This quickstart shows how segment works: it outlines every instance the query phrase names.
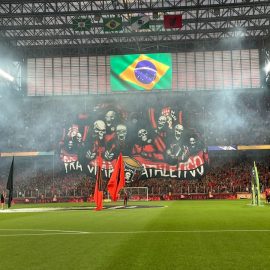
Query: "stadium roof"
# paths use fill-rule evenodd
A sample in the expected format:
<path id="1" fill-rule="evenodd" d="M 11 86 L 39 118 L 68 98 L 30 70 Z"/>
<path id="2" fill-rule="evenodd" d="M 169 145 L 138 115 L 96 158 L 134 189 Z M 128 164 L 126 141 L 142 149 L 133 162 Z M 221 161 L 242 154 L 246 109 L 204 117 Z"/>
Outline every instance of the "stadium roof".
<path id="1" fill-rule="evenodd" d="M 217 41 L 228 40 L 244 40 L 244 46 L 253 46 L 250 44 L 265 44 L 269 36 L 270 5 L 268 0 L 181 0 L 177 1 L 161 0 L 136 1 L 126 0 L 97 1 L 47 0 L 32 1 L 1 0 L 0 5 L 0 43 L 4 44 L 29 57 L 53 55 L 109 54 L 115 54 L 127 52 L 158 51 L 201 48 L 205 46 L 216 46 Z M 163 24 L 163 14 L 181 14 L 183 19 L 183 27 L 179 29 L 164 29 Z M 149 29 L 134 31 L 130 25 L 130 18 L 144 13 L 150 17 L 150 25 Z M 104 19 L 122 17 L 122 31 L 104 32 Z M 82 31 L 74 30 L 73 19 L 84 18 L 88 20 L 90 25 L 89 29 Z M 254 42 L 245 42 L 249 40 Z"/>

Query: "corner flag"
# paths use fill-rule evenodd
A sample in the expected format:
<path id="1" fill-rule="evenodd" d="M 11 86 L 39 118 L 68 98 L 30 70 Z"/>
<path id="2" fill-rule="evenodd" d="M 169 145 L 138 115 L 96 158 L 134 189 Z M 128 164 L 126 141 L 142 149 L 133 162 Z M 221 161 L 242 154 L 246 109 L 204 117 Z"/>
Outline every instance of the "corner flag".
<path id="1" fill-rule="evenodd" d="M 8 201 L 8 208 L 10 208 L 12 200 L 13 200 L 13 179 L 14 163 L 14 155 L 13 157 L 9 173 L 9 175 L 7 183 L 7 190 L 9 190 Z"/>

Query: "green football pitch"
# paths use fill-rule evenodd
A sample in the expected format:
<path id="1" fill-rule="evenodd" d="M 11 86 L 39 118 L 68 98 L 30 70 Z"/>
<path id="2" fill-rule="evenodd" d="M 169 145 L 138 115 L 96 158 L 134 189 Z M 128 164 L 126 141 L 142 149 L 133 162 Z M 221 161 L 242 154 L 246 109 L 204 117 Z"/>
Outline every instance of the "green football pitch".
<path id="1" fill-rule="evenodd" d="M 66 204 L 32 205 L 32 207 L 63 207 L 63 210 L 44 212 L 34 212 L 0 213 L 0 261 L 1 269 L 23 269 L 27 270 L 52 269 L 120 269 L 156 269 L 248 269 L 268 269 L 270 260 L 270 204 L 258 207 L 248 205 L 251 201 L 243 200 L 233 201 L 211 200 L 203 201 L 170 201 L 129 203 L 129 205 L 144 206 L 165 206 L 152 208 L 106 209 L 99 212 L 87 209 L 92 204 Z M 80 210 L 67 210 L 72 206 L 81 206 Z M 27 206 L 21 205 L 15 205 L 13 209 L 19 209 Z M 106 206 L 112 206 L 109 202 Z"/>

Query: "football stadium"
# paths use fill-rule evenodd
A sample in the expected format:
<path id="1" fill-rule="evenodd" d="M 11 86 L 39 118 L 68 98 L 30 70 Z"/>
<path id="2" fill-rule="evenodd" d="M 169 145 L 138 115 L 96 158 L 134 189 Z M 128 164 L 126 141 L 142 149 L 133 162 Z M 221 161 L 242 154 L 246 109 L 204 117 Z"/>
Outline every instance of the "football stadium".
<path id="1" fill-rule="evenodd" d="M 154 269 L 197 269 L 245 269 L 264 270 L 268 268 L 270 257 L 270 10 L 269 1 L 257 0 L 140 0 L 64 1 L 48 0 L 28 1 L 0 0 L 0 120 L 1 128 L 0 151 L 0 266 L 4 270 L 94 269 Z"/>

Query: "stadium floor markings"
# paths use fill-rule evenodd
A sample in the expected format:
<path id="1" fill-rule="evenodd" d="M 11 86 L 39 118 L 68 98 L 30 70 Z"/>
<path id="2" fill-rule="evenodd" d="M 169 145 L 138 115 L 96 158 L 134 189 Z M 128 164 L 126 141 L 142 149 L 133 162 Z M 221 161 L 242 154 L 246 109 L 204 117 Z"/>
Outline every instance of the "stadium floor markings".
<path id="1" fill-rule="evenodd" d="M 106 232 L 107 231 L 101 232 L 88 232 L 88 234 L 145 234 L 150 233 L 148 234 L 163 233 L 217 233 L 236 232 L 270 232 L 270 229 L 261 230 L 253 229 L 255 230 L 249 229 L 244 229 L 242 230 L 185 230 L 167 231 L 118 231 L 112 232 L 114 231 Z"/>
<path id="2" fill-rule="evenodd" d="M 24 236 L 35 236 L 62 235 L 74 235 L 87 234 L 90 232 L 76 231 L 58 230 L 52 230 L 34 229 L 0 229 L 0 237 L 5 237 Z M 3 234 L 1 233 L 4 232 L 16 232 L 18 233 Z M 25 233 L 28 232 L 30 233 Z"/>
<path id="3" fill-rule="evenodd" d="M 45 212 L 58 211 L 75 210 L 92 210 L 96 208 L 92 207 L 71 207 L 67 208 L 61 207 L 56 208 L 50 207 L 47 207 L 43 208 L 24 208 L 12 209 L 8 209 L 0 210 L 0 213 L 8 214 L 13 213 L 36 213 Z"/>
<path id="4" fill-rule="evenodd" d="M 221 233 L 254 232 L 270 232 L 270 229 L 260 229 L 262 230 L 255 229 L 223 230 L 186 230 L 164 231 L 104 231 L 100 232 L 96 231 L 97 232 L 85 231 L 76 231 L 56 230 L 52 230 L 32 229 L 0 229 L 0 233 L 0 237 L 5 237 L 28 236 L 39 236 L 62 235 L 88 235 L 111 234 L 143 234 L 168 233 L 172 234 L 173 233 L 182 233 L 180 234 L 187 233 Z M 1 232 L 10 232 L 18 232 L 20 233 L 2 234 Z M 25 233 L 28 232 L 30 233 Z"/>
<path id="5" fill-rule="evenodd" d="M 44 212 L 63 211 L 74 211 L 81 210 L 79 211 L 91 210 L 95 210 L 95 207 L 81 207 L 77 206 L 79 207 L 56 207 L 32 208 L 26 208 L 8 209 L 0 210 L 0 214 L 5 214 L 24 213 L 39 213 Z M 168 207 L 166 206 L 158 206 L 138 205 L 132 205 L 125 207 L 121 205 L 116 205 L 118 206 L 107 206 L 103 207 L 105 211 L 106 210 L 122 210 L 122 209 L 126 210 L 131 209 L 138 209 L 155 208 L 159 208 Z"/>

